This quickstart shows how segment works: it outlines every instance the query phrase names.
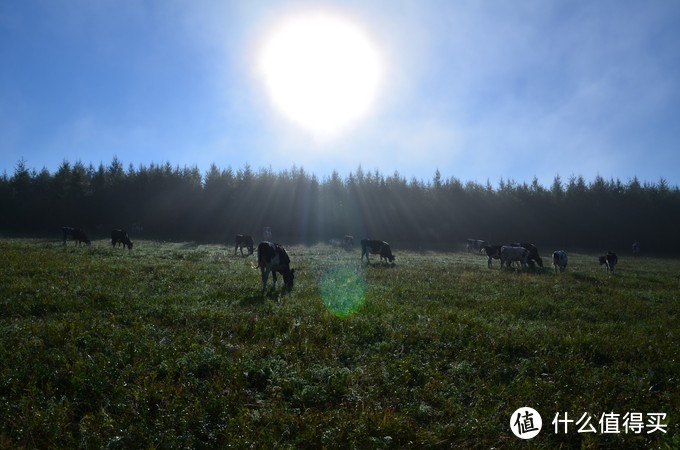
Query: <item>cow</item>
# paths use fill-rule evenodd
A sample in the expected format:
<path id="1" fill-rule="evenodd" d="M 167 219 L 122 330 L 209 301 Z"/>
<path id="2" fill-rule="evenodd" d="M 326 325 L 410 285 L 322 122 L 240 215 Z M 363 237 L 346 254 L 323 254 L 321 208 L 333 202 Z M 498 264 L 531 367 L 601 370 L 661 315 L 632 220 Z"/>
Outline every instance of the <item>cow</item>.
<path id="1" fill-rule="evenodd" d="M 634 257 L 635 257 L 639 256 L 640 252 L 640 244 L 638 241 L 634 241 L 632 245 L 632 253 Z"/>
<path id="2" fill-rule="evenodd" d="M 543 261 L 539 255 L 537 247 L 533 244 L 529 243 L 513 243 L 512 246 L 517 247 L 522 247 L 528 250 L 528 255 L 527 262 L 529 266 L 533 269 L 536 263 L 540 268 L 543 268 Z"/>
<path id="3" fill-rule="evenodd" d="M 119 244 L 123 244 L 123 247 L 128 247 L 131 251 L 133 244 L 129 237 L 127 232 L 122 229 L 115 229 L 111 231 L 111 242 L 113 247 L 117 247 Z"/>
<path id="4" fill-rule="evenodd" d="M 67 238 L 76 241 L 76 245 L 80 246 L 81 242 L 82 242 L 89 246 L 91 243 L 84 231 L 78 228 L 68 227 L 62 227 L 63 240 L 63 244 L 66 245 Z"/>
<path id="5" fill-rule="evenodd" d="M 263 241 L 259 243 L 257 251 L 258 265 L 261 272 L 263 287 L 263 294 L 266 290 L 266 286 L 269 273 L 273 275 L 273 286 L 275 289 L 277 279 L 276 272 L 282 275 L 285 287 L 289 292 L 293 287 L 294 275 L 295 269 L 290 269 L 290 259 L 286 251 L 281 245 L 267 241 Z"/>
<path id="6" fill-rule="evenodd" d="M 236 255 L 238 249 L 240 249 L 242 257 L 244 256 L 243 251 L 243 247 L 246 247 L 248 250 L 248 255 L 252 255 L 254 251 L 254 241 L 251 235 L 247 235 L 237 234 L 235 237 L 235 249 L 234 254 Z"/>
<path id="7" fill-rule="evenodd" d="M 504 264 L 509 268 L 514 261 L 519 261 L 523 269 L 526 266 L 529 254 L 529 250 L 523 247 L 517 246 L 502 246 L 500 251 L 501 267 L 502 270 Z"/>
<path id="8" fill-rule="evenodd" d="M 380 254 L 380 261 L 386 260 L 392 263 L 394 262 L 395 258 L 392 253 L 390 245 L 384 241 L 365 239 L 361 239 L 362 253 L 361 258 L 362 262 L 365 254 L 368 263 L 370 264 L 369 253 L 374 254 Z"/>
<path id="9" fill-rule="evenodd" d="M 600 256 L 599 259 L 600 266 L 605 265 L 608 272 L 613 272 L 618 261 L 618 258 L 615 252 L 608 251 L 606 255 Z"/>
<path id="10" fill-rule="evenodd" d="M 471 239 L 467 239 L 466 250 L 468 253 L 472 250 L 479 252 L 483 251 L 484 247 L 488 246 L 488 242 L 487 242 L 483 240 Z"/>
<path id="11" fill-rule="evenodd" d="M 482 248 L 483 253 L 484 251 L 488 257 L 488 268 L 492 268 L 492 259 L 501 259 L 501 247 L 503 246 L 497 245 L 487 245 Z"/>
<path id="12" fill-rule="evenodd" d="M 345 235 L 343 238 L 342 245 L 345 250 L 350 250 L 353 248 L 354 244 L 354 237 L 351 235 Z"/>
<path id="13" fill-rule="evenodd" d="M 568 257 L 566 252 L 562 250 L 557 251 L 553 252 L 552 256 L 555 273 L 557 273 L 559 268 L 559 272 L 564 272 L 567 266 L 568 261 Z"/>

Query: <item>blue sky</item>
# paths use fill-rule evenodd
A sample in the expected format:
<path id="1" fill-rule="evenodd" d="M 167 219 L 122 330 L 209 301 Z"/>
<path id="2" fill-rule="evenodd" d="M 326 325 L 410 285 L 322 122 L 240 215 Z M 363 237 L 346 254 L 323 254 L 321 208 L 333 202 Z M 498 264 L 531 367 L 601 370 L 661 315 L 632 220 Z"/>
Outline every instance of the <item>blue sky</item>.
<path id="1" fill-rule="evenodd" d="M 530 182 L 535 177 L 547 187 L 558 173 L 564 181 L 572 174 L 591 180 L 597 175 L 627 181 L 634 177 L 654 183 L 663 177 L 672 185 L 680 184 L 680 2 L 674 0 L 642 1 L 448 0 L 308 2 L 298 1 L 231 1 L 7 0 L 0 2 L 0 171 L 11 175 L 18 161 L 24 158 L 29 168 L 55 170 L 63 160 L 108 165 L 116 155 L 126 166 L 165 162 L 207 170 L 212 162 L 221 167 L 285 170 L 295 165 L 324 179 L 334 170 L 344 177 L 361 165 L 362 169 L 430 181 L 438 168 L 443 176 L 497 185 L 500 179 Z M 258 46 L 278 17 L 295 12 L 321 8 L 352 18 L 376 44 L 384 62 L 384 79 L 370 113 L 346 132 L 329 140 L 318 140 L 276 112 L 255 70 Z"/>

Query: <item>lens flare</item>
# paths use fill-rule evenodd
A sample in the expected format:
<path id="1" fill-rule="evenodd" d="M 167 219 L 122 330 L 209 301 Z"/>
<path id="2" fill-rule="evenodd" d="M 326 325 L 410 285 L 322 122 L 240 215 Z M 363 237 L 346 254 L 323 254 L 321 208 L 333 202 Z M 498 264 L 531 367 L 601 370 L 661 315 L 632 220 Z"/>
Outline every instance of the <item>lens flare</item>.
<path id="1" fill-rule="evenodd" d="M 345 267 L 332 269 L 325 274 L 322 279 L 320 285 L 320 290 L 323 303 L 333 314 L 339 317 L 345 317 L 350 315 L 357 311 L 364 303 L 366 296 L 366 282 L 356 268 L 350 268 Z"/>

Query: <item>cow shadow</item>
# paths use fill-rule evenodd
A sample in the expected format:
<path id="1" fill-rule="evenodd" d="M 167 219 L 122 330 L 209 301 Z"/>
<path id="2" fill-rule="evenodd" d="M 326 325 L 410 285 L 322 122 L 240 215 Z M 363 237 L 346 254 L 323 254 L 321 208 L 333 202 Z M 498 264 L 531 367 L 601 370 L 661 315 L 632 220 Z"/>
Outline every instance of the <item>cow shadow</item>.
<path id="1" fill-rule="evenodd" d="M 239 303 L 242 306 L 250 306 L 263 305 L 268 301 L 272 301 L 277 302 L 282 300 L 283 298 L 291 295 L 291 292 L 284 288 L 278 289 L 269 289 L 263 293 L 259 290 L 257 294 L 250 295 L 240 300 Z"/>
<path id="2" fill-rule="evenodd" d="M 368 262 L 364 264 L 364 267 L 379 268 L 386 268 L 390 269 L 396 267 L 396 262 L 394 262 L 390 263 L 382 261 L 384 262 Z"/>
<path id="3" fill-rule="evenodd" d="M 575 280 L 589 283 L 593 284 L 597 284 L 601 281 L 599 279 L 591 275 L 586 274 L 578 272 L 572 272 L 571 275 Z"/>
<path id="4" fill-rule="evenodd" d="M 261 294 L 262 293 L 259 293 L 255 295 L 251 295 L 244 298 L 239 301 L 239 305 L 242 306 L 246 307 L 265 304 L 264 303 L 266 299 L 266 296 Z"/>

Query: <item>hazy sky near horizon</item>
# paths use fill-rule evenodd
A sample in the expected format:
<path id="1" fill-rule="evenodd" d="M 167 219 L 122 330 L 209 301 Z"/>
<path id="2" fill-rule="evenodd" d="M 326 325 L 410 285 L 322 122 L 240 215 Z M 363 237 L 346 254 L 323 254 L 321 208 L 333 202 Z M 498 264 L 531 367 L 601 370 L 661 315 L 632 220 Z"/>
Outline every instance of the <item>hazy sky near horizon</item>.
<path id="1" fill-rule="evenodd" d="M 590 182 L 596 175 L 627 181 L 634 177 L 653 183 L 663 177 L 672 185 L 680 185 L 680 1 L 483 0 L 227 1 L 12 0 L 0 2 L 0 172 L 12 175 L 18 161 L 24 159 L 29 168 L 55 170 L 64 161 L 107 166 L 116 155 L 126 167 L 152 163 L 199 167 L 204 173 L 213 162 L 220 168 L 271 168 L 276 171 L 300 167 L 322 179 L 335 170 L 344 177 L 358 168 L 430 181 L 438 168 L 443 176 L 497 185 L 500 179 L 550 184 L 555 176 L 581 175 Z M 343 132 L 327 139 L 313 135 L 276 111 L 258 70 L 259 52 L 267 36 L 282 18 L 319 10 L 353 23 L 374 44 L 383 72 L 370 110 Z"/>

